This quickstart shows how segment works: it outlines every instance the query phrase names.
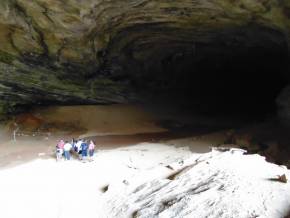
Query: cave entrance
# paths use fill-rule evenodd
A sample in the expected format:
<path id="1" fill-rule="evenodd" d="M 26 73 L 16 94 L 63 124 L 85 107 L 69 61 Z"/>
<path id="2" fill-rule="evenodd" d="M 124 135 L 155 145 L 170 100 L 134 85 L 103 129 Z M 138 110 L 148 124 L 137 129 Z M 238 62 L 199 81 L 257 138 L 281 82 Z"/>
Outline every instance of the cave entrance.
<path id="1" fill-rule="evenodd" d="M 164 65 L 164 69 L 171 78 L 166 85 L 170 94 L 181 100 L 181 103 L 190 108 L 203 113 L 214 115 L 230 115 L 247 116 L 261 118 L 275 112 L 276 107 L 275 100 L 277 96 L 286 83 L 283 75 L 285 68 L 285 57 L 281 51 L 266 50 L 265 48 L 254 47 L 246 50 L 247 52 L 233 48 L 234 53 L 226 55 L 220 54 L 209 55 L 195 63 L 190 56 L 180 56 L 169 62 Z"/>
<path id="2" fill-rule="evenodd" d="M 249 27 L 242 29 L 228 30 L 222 33 L 216 34 L 209 41 L 193 41 L 181 42 L 177 40 L 171 40 L 150 46 L 155 49 L 150 58 L 143 64 L 142 73 L 135 76 L 132 84 L 138 89 L 149 96 L 160 102 L 170 102 L 173 104 L 177 104 L 182 108 L 194 113 L 210 116 L 225 116 L 253 120 L 263 120 L 276 113 L 276 97 L 287 83 L 285 76 L 287 69 L 288 52 L 286 40 L 283 34 L 266 28 L 258 27 Z M 132 65 L 128 68 L 132 69 Z"/>

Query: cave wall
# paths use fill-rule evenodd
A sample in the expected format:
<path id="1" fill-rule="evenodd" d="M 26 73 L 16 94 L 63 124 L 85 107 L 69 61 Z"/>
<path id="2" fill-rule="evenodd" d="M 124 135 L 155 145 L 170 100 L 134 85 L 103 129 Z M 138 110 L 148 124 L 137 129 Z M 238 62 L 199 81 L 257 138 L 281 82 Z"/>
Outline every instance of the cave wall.
<path id="1" fill-rule="evenodd" d="M 97 104 L 120 103 L 135 101 L 139 98 L 133 86 L 143 84 L 156 86 L 156 81 L 167 81 L 171 77 L 163 73 L 172 67 L 166 68 L 166 62 L 178 60 L 180 56 L 189 56 L 200 63 L 207 57 L 211 55 L 226 55 L 231 56 L 236 52 L 246 53 L 252 48 L 259 47 L 271 49 L 284 47 L 283 52 L 289 57 L 290 33 L 290 4 L 288 0 L 182 0 L 178 1 L 158 0 L 66 0 L 0 0 L 0 109 L 1 113 L 13 112 L 26 105 L 47 104 Z M 290 75 L 289 71 L 285 70 L 285 79 Z M 288 103 L 288 98 L 282 98 Z"/>

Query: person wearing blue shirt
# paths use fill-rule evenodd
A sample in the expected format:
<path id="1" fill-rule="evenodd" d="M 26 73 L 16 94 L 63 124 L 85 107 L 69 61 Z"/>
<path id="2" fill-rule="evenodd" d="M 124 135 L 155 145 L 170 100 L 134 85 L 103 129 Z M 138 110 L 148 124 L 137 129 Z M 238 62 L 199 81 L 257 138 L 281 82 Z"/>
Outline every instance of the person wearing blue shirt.
<path id="1" fill-rule="evenodd" d="M 83 161 L 85 158 L 86 160 L 88 148 L 88 144 L 86 140 L 82 142 L 84 143 L 81 144 L 81 153 Z"/>

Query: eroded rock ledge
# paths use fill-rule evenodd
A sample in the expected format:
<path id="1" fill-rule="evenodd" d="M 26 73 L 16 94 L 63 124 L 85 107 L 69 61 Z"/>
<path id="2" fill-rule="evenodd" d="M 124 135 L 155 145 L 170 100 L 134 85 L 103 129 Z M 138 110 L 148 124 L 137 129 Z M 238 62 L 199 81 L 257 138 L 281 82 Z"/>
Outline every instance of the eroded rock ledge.
<path id="1" fill-rule="evenodd" d="M 161 166 L 148 170 L 142 172 L 148 176 L 135 175 L 135 178 L 127 178 L 123 182 L 119 181 L 109 185 L 108 190 L 102 197 L 101 206 L 103 214 L 99 217 L 132 217 L 136 218 L 159 217 L 210 217 L 212 218 L 234 216 L 235 217 L 249 217 L 253 216 L 270 217 L 286 217 L 289 212 L 286 208 L 289 208 L 289 192 L 290 186 L 285 177 L 289 175 L 289 171 L 284 167 L 268 163 L 260 155 L 242 155 L 238 149 L 232 149 L 229 151 L 214 151 L 194 157 L 194 155 L 187 159 L 166 166 L 172 171 L 168 176 L 161 176 L 155 172 L 162 172 Z M 143 183 L 138 183 L 138 177 L 143 178 Z M 155 177 L 148 179 L 152 173 Z M 278 175 L 283 175 L 284 181 Z"/>
<path id="2" fill-rule="evenodd" d="M 144 83 L 148 86 L 160 86 L 160 82 L 174 88 L 170 81 L 176 78 L 160 73 L 166 71 L 167 62 L 175 62 L 183 58 L 199 63 L 203 61 L 209 56 L 218 56 L 218 62 L 223 62 L 225 56 L 231 56 L 233 51 L 241 56 L 256 48 L 261 48 L 262 52 L 269 52 L 284 63 L 288 61 L 290 38 L 290 3 L 286 0 L 251 0 L 193 0 L 170 1 L 158 0 L 153 1 L 145 0 L 114 0 L 109 1 L 101 0 L 32 0 L 1 0 L 0 5 L 0 111 L 5 112 L 15 111 L 18 106 L 38 104 L 101 104 L 126 102 L 135 100 L 134 84 Z"/>

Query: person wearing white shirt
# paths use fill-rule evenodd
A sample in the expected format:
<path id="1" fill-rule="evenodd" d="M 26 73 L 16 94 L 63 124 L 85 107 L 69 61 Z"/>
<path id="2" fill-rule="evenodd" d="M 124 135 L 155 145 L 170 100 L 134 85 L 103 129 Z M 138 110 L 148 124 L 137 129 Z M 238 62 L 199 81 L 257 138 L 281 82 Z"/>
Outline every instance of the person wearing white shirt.
<path id="1" fill-rule="evenodd" d="M 66 160 L 70 160 L 70 152 L 72 148 L 72 146 L 67 140 L 66 143 L 64 145 L 64 155 Z"/>
<path id="2" fill-rule="evenodd" d="M 81 146 L 83 142 L 83 140 L 78 140 L 75 146 L 76 150 L 74 150 L 78 153 L 80 160 L 81 158 L 81 154 L 82 150 Z"/>

